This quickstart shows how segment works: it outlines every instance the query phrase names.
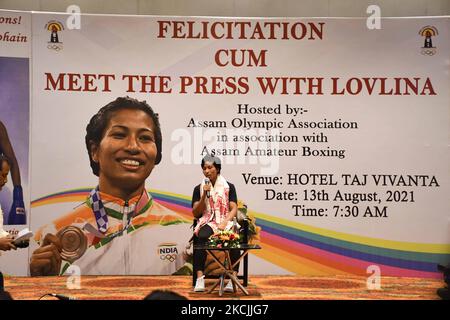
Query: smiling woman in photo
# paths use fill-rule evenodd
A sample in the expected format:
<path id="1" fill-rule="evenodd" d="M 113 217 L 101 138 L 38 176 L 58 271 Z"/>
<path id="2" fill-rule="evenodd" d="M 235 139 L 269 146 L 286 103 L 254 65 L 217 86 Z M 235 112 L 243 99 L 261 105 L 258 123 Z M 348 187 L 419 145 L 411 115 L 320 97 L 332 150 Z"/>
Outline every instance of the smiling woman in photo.
<path id="1" fill-rule="evenodd" d="M 92 190 L 86 201 L 75 210 L 39 230 L 35 238 L 41 246 L 33 252 L 30 263 L 30 275 L 54 275 L 63 274 L 71 264 L 75 264 L 83 274 L 172 274 L 184 265 L 183 250 L 186 244 L 174 242 L 173 235 L 186 234 L 186 243 L 189 238 L 190 231 L 188 223 L 176 213 L 155 202 L 145 188 L 145 183 L 154 168 L 162 160 L 162 137 L 158 116 L 147 103 L 127 97 L 121 97 L 103 107 L 91 119 L 86 129 L 85 141 L 93 174 L 99 177 L 98 186 Z"/>

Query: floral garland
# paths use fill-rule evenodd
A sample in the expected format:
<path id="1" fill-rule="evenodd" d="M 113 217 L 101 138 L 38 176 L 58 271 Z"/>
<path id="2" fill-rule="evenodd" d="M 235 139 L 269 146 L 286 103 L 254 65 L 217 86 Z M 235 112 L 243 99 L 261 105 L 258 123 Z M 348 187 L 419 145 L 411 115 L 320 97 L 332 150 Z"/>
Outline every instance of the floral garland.
<path id="1" fill-rule="evenodd" d="M 240 248 L 240 241 L 239 243 L 240 238 L 239 234 L 229 231 L 219 230 L 218 232 L 210 236 L 209 240 L 208 241 L 208 246 L 220 248 Z"/>

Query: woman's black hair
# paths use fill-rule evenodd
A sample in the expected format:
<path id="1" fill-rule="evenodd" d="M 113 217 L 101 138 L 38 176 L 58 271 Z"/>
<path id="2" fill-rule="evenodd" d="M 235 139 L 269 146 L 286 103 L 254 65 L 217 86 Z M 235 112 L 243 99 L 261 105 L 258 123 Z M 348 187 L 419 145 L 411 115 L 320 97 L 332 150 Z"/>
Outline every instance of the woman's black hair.
<path id="1" fill-rule="evenodd" d="M 212 156 L 208 154 L 202 160 L 201 164 L 201 168 L 203 169 L 205 162 L 211 162 L 216 169 L 219 174 L 220 174 L 221 168 L 221 161 L 218 157 L 214 156 Z"/>
<path id="2" fill-rule="evenodd" d="M 148 294 L 143 300 L 188 300 L 186 297 L 174 291 L 168 290 L 161 290 L 157 289 Z"/>
<path id="3" fill-rule="evenodd" d="M 9 163 L 8 164 L 10 167 L 11 165 L 11 164 L 8 158 L 4 155 L 1 155 L 0 153 L 0 169 L 3 164 L 3 162 Z"/>
<path id="4" fill-rule="evenodd" d="M 125 96 L 127 97 L 120 97 L 101 108 L 90 120 L 86 128 L 85 142 L 89 157 L 90 163 L 93 173 L 97 176 L 99 176 L 99 164 L 92 159 L 91 151 L 92 145 L 99 145 L 104 135 L 106 129 L 113 113 L 117 111 L 125 109 L 140 110 L 148 114 L 153 121 L 155 129 L 155 141 L 157 149 L 157 154 L 155 164 L 159 164 L 162 158 L 162 135 L 158 116 L 148 104 L 144 101 L 139 101 L 136 99 Z"/>

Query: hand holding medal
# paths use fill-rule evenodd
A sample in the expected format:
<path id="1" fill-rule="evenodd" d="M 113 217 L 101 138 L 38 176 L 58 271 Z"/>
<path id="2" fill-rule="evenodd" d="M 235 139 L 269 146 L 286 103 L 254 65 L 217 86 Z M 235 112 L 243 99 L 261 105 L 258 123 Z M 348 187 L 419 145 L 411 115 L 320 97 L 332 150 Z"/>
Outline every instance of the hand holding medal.
<path id="1" fill-rule="evenodd" d="M 30 272 L 31 276 L 36 276 L 59 275 L 61 264 L 61 255 L 62 247 L 60 239 L 56 236 L 52 234 L 47 234 L 44 238 L 43 242 L 40 248 L 34 251 L 31 257 L 30 262 Z"/>

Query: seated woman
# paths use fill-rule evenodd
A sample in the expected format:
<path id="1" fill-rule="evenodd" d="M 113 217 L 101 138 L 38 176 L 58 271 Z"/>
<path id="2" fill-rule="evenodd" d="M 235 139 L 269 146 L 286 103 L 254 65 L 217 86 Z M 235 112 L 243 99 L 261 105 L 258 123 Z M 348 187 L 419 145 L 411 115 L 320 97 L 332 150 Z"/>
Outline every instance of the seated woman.
<path id="1" fill-rule="evenodd" d="M 201 184 L 197 185 L 194 189 L 192 200 L 193 216 L 199 220 L 194 231 L 194 236 L 198 245 L 205 245 L 210 236 L 219 230 L 230 230 L 233 225 L 233 219 L 237 213 L 237 196 L 235 186 L 229 182 L 220 174 L 221 170 L 221 162 L 219 158 L 207 155 L 202 159 L 201 166 L 205 178 Z M 205 290 L 204 277 L 204 272 L 206 257 L 206 250 L 194 250 L 194 265 L 193 270 L 197 275 L 197 279 L 194 291 L 200 292 Z M 239 250 L 230 250 L 231 263 L 234 264 L 239 258 Z M 224 290 L 228 292 L 233 291 L 233 287 L 230 280 Z M 239 266 L 237 265 L 234 270 L 237 271 Z"/>

